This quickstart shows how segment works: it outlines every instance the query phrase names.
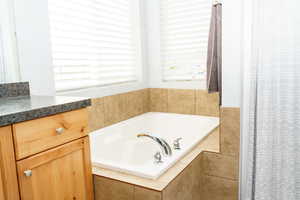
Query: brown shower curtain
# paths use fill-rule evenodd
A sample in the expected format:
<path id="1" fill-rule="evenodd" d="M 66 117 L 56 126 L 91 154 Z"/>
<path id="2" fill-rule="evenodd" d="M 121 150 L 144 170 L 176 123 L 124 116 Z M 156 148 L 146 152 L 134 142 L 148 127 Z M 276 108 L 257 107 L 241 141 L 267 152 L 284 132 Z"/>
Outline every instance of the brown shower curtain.
<path id="1" fill-rule="evenodd" d="M 207 61 L 207 89 L 209 93 L 218 92 L 219 92 L 220 98 L 220 104 L 221 106 L 222 96 L 222 4 L 218 3 L 214 5 L 213 4 L 211 22 L 209 36 L 208 48 Z"/>

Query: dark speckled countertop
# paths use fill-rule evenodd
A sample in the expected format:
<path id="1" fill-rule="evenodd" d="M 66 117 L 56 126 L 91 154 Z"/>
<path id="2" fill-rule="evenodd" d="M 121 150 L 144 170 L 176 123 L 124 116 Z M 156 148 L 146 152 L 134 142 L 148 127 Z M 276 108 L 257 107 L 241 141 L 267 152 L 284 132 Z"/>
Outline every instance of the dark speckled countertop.
<path id="1" fill-rule="evenodd" d="M 52 115 L 65 112 L 83 108 L 87 107 L 91 105 L 91 100 L 86 98 L 77 97 L 51 96 L 30 96 L 29 93 L 19 92 L 14 91 L 13 93 L 18 95 L 8 95 L 4 96 L 4 94 L 0 99 L 0 126 L 4 126 L 19 122 L 35 119 Z M 6 93 L 9 93 L 6 87 Z M 20 93 L 23 96 L 19 96 Z M 24 96 L 23 94 L 29 94 Z"/>

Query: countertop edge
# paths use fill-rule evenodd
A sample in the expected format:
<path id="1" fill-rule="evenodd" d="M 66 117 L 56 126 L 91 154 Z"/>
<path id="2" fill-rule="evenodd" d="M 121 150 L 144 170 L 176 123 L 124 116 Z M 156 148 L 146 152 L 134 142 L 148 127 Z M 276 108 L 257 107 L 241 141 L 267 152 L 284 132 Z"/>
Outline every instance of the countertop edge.
<path id="1" fill-rule="evenodd" d="M 80 109 L 85 108 L 89 106 L 91 106 L 91 99 L 83 99 L 85 100 L 81 100 L 63 104 L 50 106 L 45 107 L 27 111 L 4 115 L 0 117 L 0 127 L 4 126 L 13 125 L 11 124 L 27 121 L 36 119 L 53 115 L 66 112 Z"/>

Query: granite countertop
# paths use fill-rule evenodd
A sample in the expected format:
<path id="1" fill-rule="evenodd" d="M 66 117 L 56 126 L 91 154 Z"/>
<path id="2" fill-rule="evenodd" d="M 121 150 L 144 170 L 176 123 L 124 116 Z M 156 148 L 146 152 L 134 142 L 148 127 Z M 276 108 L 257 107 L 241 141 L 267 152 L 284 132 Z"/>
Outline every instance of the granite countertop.
<path id="1" fill-rule="evenodd" d="M 17 97 L 0 98 L 0 126 L 9 125 L 15 123 L 34 119 L 56 114 L 86 107 L 92 105 L 89 99 L 82 98 L 78 97 L 68 97 L 58 96 L 54 97 L 48 96 L 20 96 Z"/>
<path id="2" fill-rule="evenodd" d="M 0 96 L 0 126 L 4 126 L 19 122 L 31 120 L 56 114 L 74 110 L 83 108 L 87 107 L 91 105 L 91 100 L 86 98 L 78 97 L 53 96 L 30 96 L 29 91 L 27 95 L 23 96 L 15 95 Z M 23 93 L 16 92 L 24 95 L 24 91 Z M 15 90 L 13 94 L 16 94 Z"/>

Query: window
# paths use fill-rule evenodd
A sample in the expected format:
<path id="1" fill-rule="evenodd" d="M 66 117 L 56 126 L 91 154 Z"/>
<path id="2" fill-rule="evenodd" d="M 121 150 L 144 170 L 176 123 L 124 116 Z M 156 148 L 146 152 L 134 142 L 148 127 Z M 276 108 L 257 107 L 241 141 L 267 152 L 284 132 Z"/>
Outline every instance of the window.
<path id="1" fill-rule="evenodd" d="M 66 1 L 60 0 L 49 0 L 49 8 L 50 28 L 52 51 L 52 56 L 54 69 L 56 90 L 61 91 L 122 83 L 136 81 L 138 80 L 138 68 L 140 66 L 140 54 L 139 47 L 140 43 L 139 30 L 139 23 L 135 21 L 139 11 L 138 0 L 70 0 Z"/>
<path id="2" fill-rule="evenodd" d="M 17 46 L 15 34 L 15 30 L 13 6 L 13 1 L 7 0 L 2 0 L 0 3 L 0 83 L 12 82 L 16 82 L 20 80 L 19 66 L 18 61 Z"/>
<path id="3" fill-rule="evenodd" d="M 206 76 L 206 63 L 208 40 L 210 21 L 212 0 L 160 0 L 161 8 L 161 62 L 163 69 L 163 80 L 168 81 L 203 80 Z"/>

